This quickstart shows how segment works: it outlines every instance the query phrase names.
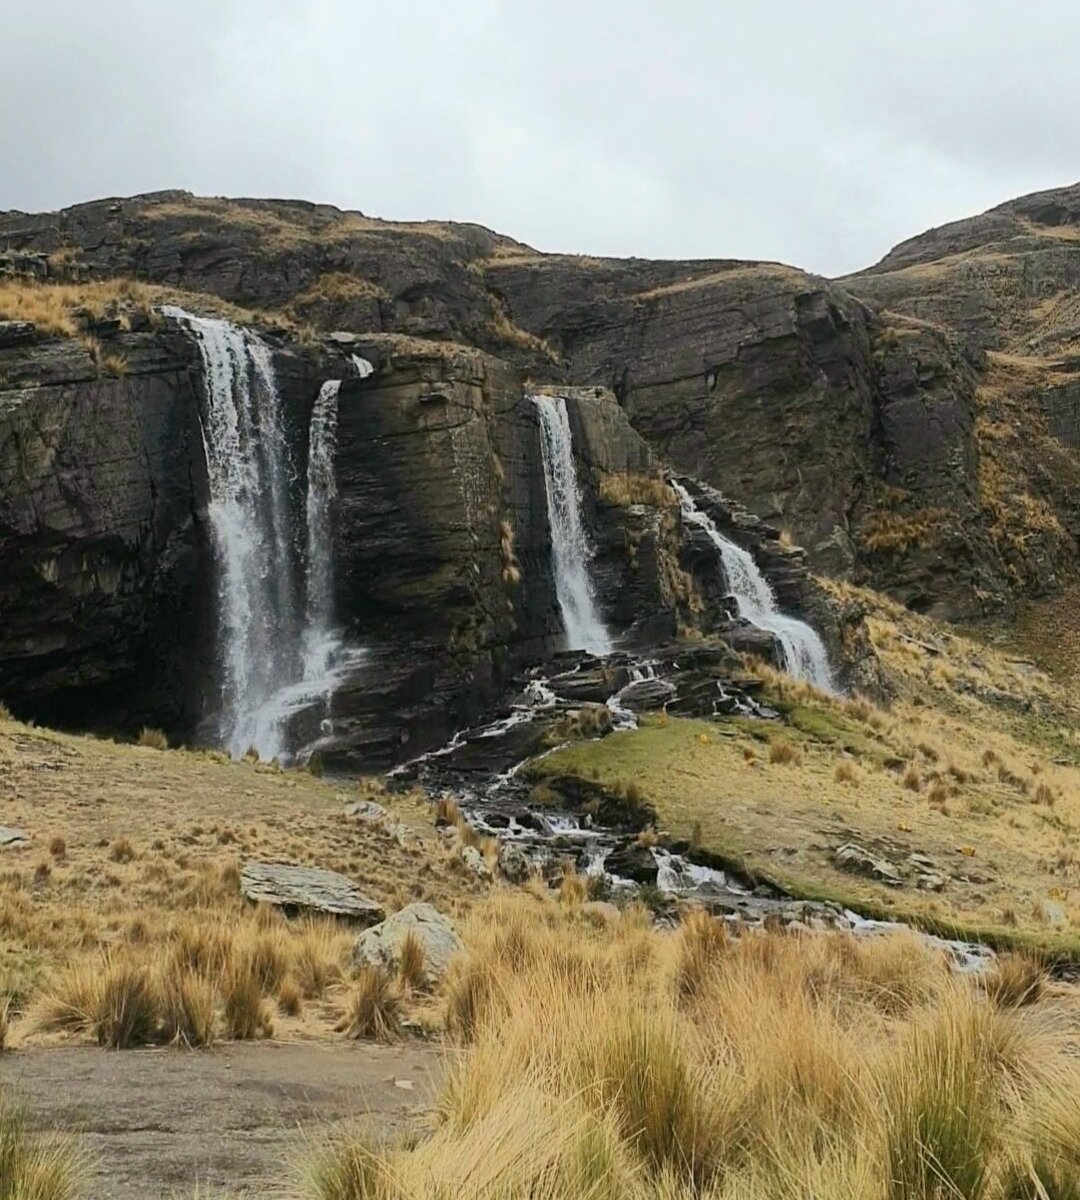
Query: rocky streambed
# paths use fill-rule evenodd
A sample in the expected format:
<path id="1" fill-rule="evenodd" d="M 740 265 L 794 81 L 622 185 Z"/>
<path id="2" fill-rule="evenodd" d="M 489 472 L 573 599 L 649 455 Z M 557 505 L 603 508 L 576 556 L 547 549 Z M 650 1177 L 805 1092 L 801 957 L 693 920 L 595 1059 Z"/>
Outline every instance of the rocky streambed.
<path id="1" fill-rule="evenodd" d="M 841 930 L 865 937 L 904 928 L 900 923 L 868 919 L 837 903 L 796 898 L 773 880 L 698 847 L 669 839 L 655 829 L 655 813 L 633 789 L 618 791 L 579 776 L 548 776 L 538 785 L 530 776 L 529 763 L 576 738 L 601 737 L 635 726 L 642 714 L 665 712 L 674 716 L 739 715 L 763 721 L 779 721 L 780 715 L 761 700 L 758 682 L 729 674 L 730 654 L 708 645 L 651 648 L 646 657 L 618 651 L 600 658 L 579 652 L 561 655 L 518 676 L 508 697 L 483 723 L 457 733 L 447 745 L 396 768 L 388 777 L 394 786 L 421 784 L 434 800 L 453 801 L 473 831 L 499 840 L 498 870 L 512 883 L 523 883 L 534 870 L 553 883 L 569 869 L 586 876 L 595 899 L 642 897 L 663 916 L 675 917 L 680 901 L 698 903 L 720 919 L 740 928 L 775 927 L 807 932 Z M 994 954 L 985 946 L 922 935 L 946 951 L 959 971 L 981 970 Z M 478 852 L 466 853 L 473 868 L 482 874 L 490 869 Z M 457 835 L 450 821 L 443 818 L 448 835 Z"/>

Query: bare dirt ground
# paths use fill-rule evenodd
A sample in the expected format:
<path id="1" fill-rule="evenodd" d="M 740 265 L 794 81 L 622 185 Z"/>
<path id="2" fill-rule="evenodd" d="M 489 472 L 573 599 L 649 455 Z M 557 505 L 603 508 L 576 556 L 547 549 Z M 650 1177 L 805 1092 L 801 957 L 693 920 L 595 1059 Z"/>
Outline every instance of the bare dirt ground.
<path id="1" fill-rule="evenodd" d="M 22 1105 L 33 1128 L 71 1132 L 95 1160 L 87 1195 L 99 1200 L 154 1200 L 227 1187 L 229 1197 L 289 1196 L 297 1160 L 336 1129 L 358 1127 L 392 1138 L 420 1126 L 440 1073 L 441 1051 L 418 1041 L 394 1046 L 263 1042 L 227 1045 L 211 1051 L 148 1049 L 111 1052 L 88 1046 L 37 1048 L 0 1056 L 0 1089 Z"/>

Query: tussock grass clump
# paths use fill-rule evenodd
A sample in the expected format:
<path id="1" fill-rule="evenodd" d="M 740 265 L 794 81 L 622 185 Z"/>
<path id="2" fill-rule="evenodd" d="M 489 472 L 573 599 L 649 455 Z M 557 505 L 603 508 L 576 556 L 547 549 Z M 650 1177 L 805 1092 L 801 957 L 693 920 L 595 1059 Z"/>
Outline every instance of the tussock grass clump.
<path id="1" fill-rule="evenodd" d="M 788 765 L 798 765 L 801 761 L 801 754 L 797 746 L 789 740 L 782 738 L 774 738 L 769 744 L 768 760 L 771 764 Z"/>
<path id="2" fill-rule="evenodd" d="M 130 863 L 138 856 L 130 840 L 125 837 L 117 840 L 111 845 L 108 856 L 111 861 L 120 864 Z"/>
<path id="3" fill-rule="evenodd" d="M 140 732 L 137 741 L 138 745 L 158 750 L 167 750 L 169 746 L 166 734 L 159 729 L 144 726 Z"/>
<path id="4" fill-rule="evenodd" d="M 73 1200 L 83 1194 L 83 1184 L 87 1174 L 86 1161 L 69 1139 L 61 1136 L 38 1136 L 28 1131 L 21 1113 L 0 1098 L 0 1200 Z"/>
<path id="5" fill-rule="evenodd" d="M 163 969 L 158 981 L 162 1034 L 165 1040 L 192 1047 L 213 1045 L 216 1034 L 216 1014 L 217 1000 L 216 989 L 209 979 L 180 965 L 174 961 Z"/>
<path id="6" fill-rule="evenodd" d="M 857 783 L 859 780 L 859 773 L 857 768 L 854 763 L 845 760 L 838 763 L 834 772 L 834 780 L 838 783 Z"/>
<path id="7" fill-rule="evenodd" d="M 271 1035 L 272 1023 L 264 996 L 270 976 L 265 972 L 265 964 L 256 953 L 247 952 L 238 954 L 228 967 L 222 987 L 224 1018 L 230 1036 L 237 1040 L 248 1040 Z M 276 979 L 275 986 L 280 985 L 280 979 Z"/>
<path id="8" fill-rule="evenodd" d="M 1046 969 L 1032 956 L 1021 953 L 1000 954 L 994 965 L 985 975 L 983 983 L 988 996 L 999 1008 L 1016 1008 L 1035 1003 L 1041 997 L 1046 980 Z"/>
<path id="9" fill-rule="evenodd" d="M 401 997 L 388 973 L 380 967 L 368 965 L 360 968 L 352 991 L 348 998 L 345 1012 L 338 1028 L 351 1038 L 370 1038 L 384 1042 L 395 1041 L 401 1034 Z"/>
<path id="10" fill-rule="evenodd" d="M 797 938 L 782 932 L 732 935 L 704 912 L 691 912 L 674 934 L 628 917 L 603 932 L 549 896 L 493 896 L 463 930 L 469 953 L 455 964 L 446 986 L 447 1024 L 466 1045 L 449 1070 L 438 1104 L 435 1132 L 408 1148 L 376 1154 L 366 1142 L 348 1140 L 318 1164 L 324 1179 L 348 1181 L 354 1192 L 309 1188 L 312 1197 L 349 1195 L 438 1200 L 450 1194 L 476 1200 L 524 1196 L 553 1200 L 810 1200 L 1061 1200 L 1080 1160 L 1080 1123 L 1074 1098 L 1080 1071 L 1064 1044 L 987 998 L 985 989 L 950 971 L 945 958 L 913 934 L 866 939 L 828 934 Z"/>
<path id="11" fill-rule="evenodd" d="M 411 931 L 402 942 L 398 967 L 398 977 L 403 987 L 409 992 L 418 991 L 424 989 L 426 978 L 426 958 L 423 942 Z"/>
<path id="12" fill-rule="evenodd" d="M 86 961 L 75 963 L 59 976 L 38 1004 L 34 1023 L 38 1029 L 88 1033 L 100 1044 L 117 1050 L 154 1041 L 158 1026 L 158 1005 L 153 976 L 149 967 L 124 952 L 107 955 L 100 962 Z"/>

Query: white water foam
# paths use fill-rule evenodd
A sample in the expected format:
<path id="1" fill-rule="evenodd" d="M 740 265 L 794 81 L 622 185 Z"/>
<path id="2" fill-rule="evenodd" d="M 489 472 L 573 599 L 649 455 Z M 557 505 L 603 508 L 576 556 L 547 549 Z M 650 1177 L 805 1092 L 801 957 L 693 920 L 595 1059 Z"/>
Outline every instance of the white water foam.
<path id="1" fill-rule="evenodd" d="M 772 589 L 750 553 L 721 534 L 710 517 L 698 508 L 689 492 L 678 482 L 672 479 L 671 484 L 679 499 L 683 520 L 702 529 L 717 549 L 728 588 L 735 600 L 739 615 L 754 626 L 772 633 L 780 644 L 786 671 L 795 678 L 806 680 L 824 691 L 833 692 L 835 687 L 826 649 L 820 636 L 807 622 L 780 612 Z"/>
<path id="2" fill-rule="evenodd" d="M 545 472 L 547 503 L 552 542 L 552 558 L 556 591 L 569 649 L 582 649 L 597 655 L 609 654 L 612 648 L 611 638 L 600 615 L 593 592 L 588 564 L 591 553 L 582 522 L 580 494 L 573 452 L 572 436 L 565 399 L 535 394 L 532 399 L 540 418 L 542 454 Z"/>

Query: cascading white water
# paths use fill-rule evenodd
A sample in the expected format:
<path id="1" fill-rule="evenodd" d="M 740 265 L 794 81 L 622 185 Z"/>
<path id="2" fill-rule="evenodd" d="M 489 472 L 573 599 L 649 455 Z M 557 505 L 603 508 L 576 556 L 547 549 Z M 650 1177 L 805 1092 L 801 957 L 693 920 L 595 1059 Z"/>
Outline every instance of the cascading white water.
<path id="1" fill-rule="evenodd" d="M 336 449 L 340 380 L 329 380 L 322 385 L 314 406 L 310 428 L 306 514 L 307 538 L 306 617 L 303 652 L 303 678 L 311 682 L 326 677 L 340 648 L 340 640 L 334 626 L 333 590 L 332 511 L 337 492 L 334 466 Z"/>
<path id="2" fill-rule="evenodd" d="M 535 394 L 532 398 L 539 415 L 556 591 L 569 649 L 583 649 L 598 655 L 608 654 L 612 647 L 610 637 L 600 616 L 593 593 L 588 567 L 590 552 L 581 517 L 581 505 L 568 412 L 564 398 Z"/>
<path id="3" fill-rule="evenodd" d="M 207 401 L 203 435 L 209 479 L 209 517 L 218 565 L 217 614 L 222 670 L 220 736 L 229 753 L 238 758 L 253 746 L 263 758 L 272 759 L 283 751 L 281 722 L 268 705 L 270 698 L 296 676 L 301 619 L 299 600 L 299 564 L 293 537 L 290 490 L 293 473 L 269 348 L 256 336 L 220 319 L 194 316 L 172 305 L 162 312 L 181 323 L 195 338 L 204 365 Z"/>
<path id="4" fill-rule="evenodd" d="M 780 613 L 772 589 L 749 552 L 722 535 L 708 515 L 697 508 L 692 496 L 679 482 L 672 480 L 672 486 L 678 496 L 683 520 L 700 528 L 706 533 L 718 551 L 728 588 L 735 599 L 739 615 L 756 627 L 772 633 L 780 644 L 787 672 L 797 679 L 804 679 L 825 691 L 834 692 L 835 687 L 826 649 L 819 634 L 803 620 Z"/>
<path id="5" fill-rule="evenodd" d="M 270 349 L 257 335 L 219 319 L 194 316 L 175 306 L 165 306 L 162 314 L 179 322 L 195 338 L 204 367 L 207 404 L 202 433 L 209 477 L 209 517 L 218 569 L 216 602 L 221 679 L 220 741 L 234 758 L 254 748 L 262 759 L 285 757 L 288 718 L 311 704 L 327 701 L 344 670 L 355 664 L 359 652 L 346 652 L 333 622 L 332 514 L 336 491 L 334 465 L 340 380 L 328 381 L 321 388 L 312 413 L 309 443 L 306 548 L 302 564 L 296 537 L 298 502 L 296 480 Z M 353 359 L 360 378 L 374 369 L 365 359 Z"/>

